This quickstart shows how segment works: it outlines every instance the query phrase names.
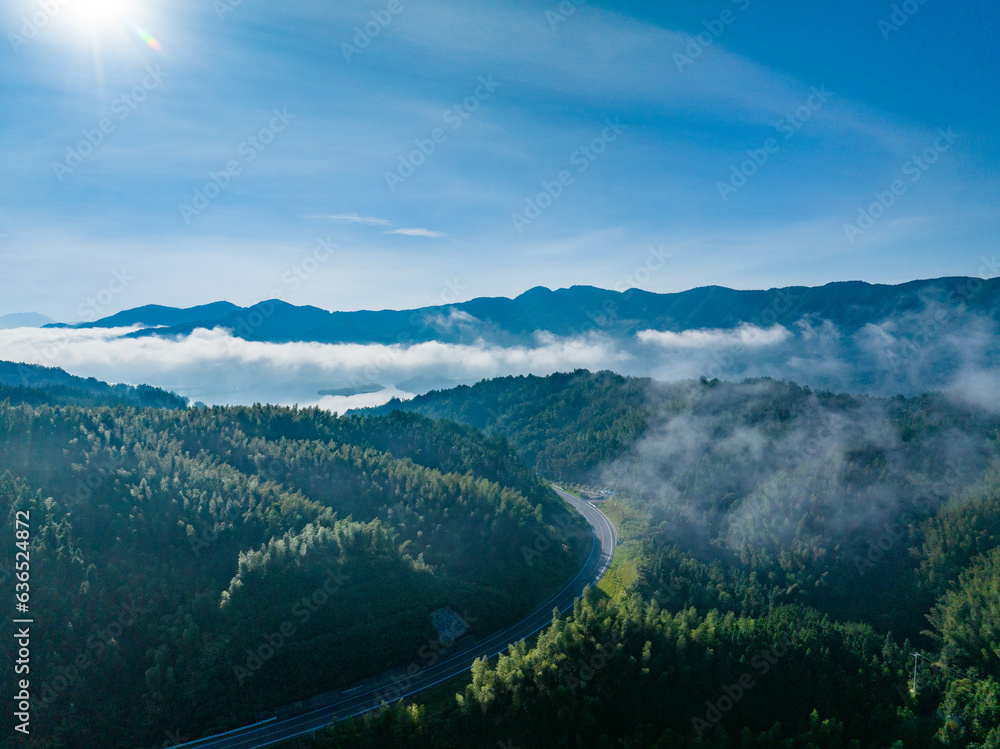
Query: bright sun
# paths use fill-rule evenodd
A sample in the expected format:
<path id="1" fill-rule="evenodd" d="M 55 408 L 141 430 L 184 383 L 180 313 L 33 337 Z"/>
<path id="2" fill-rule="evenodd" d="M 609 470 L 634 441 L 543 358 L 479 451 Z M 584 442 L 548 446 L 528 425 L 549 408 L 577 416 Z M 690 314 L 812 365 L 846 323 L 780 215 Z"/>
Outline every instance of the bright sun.
<path id="1" fill-rule="evenodd" d="M 138 5 L 135 0 L 72 0 L 67 8 L 73 19 L 73 26 L 85 30 L 80 41 L 87 40 L 95 52 L 100 49 L 121 48 L 126 44 L 140 41 L 158 52 L 163 50 L 155 37 L 139 25 L 137 18 Z M 148 11 L 149 7 L 144 7 L 140 10 Z"/>
<path id="2" fill-rule="evenodd" d="M 71 7 L 74 13 L 81 22 L 96 30 L 125 24 L 129 21 L 132 4 L 131 0 L 73 0 Z"/>

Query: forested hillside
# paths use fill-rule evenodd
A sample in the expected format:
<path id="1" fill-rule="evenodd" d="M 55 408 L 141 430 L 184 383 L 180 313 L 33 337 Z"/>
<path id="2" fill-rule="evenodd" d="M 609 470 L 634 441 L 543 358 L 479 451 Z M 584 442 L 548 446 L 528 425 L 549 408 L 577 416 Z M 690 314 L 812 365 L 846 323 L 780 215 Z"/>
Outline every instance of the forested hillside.
<path id="1" fill-rule="evenodd" d="M 565 375 L 500 379 L 391 405 L 380 414 L 340 417 L 314 409 L 66 407 L 57 393 L 28 388 L 31 400 L 0 403 L 0 508 L 7 518 L 0 541 L 12 549 L 15 512 L 31 512 L 32 591 L 38 695 L 35 746 L 154 747 L 251 722 L 267 711 L 406 662 L 437 637 L 429 612 L 447 606 L 460 613 L 478 637 L 518 618 L 576 571 L 590 540 L 590 529 L 549 490 L 535 471 L 599 498 L 621 535 L 615 562 L 603 582 L 536 639 L 489 663 L 479 662 L 451 694 L 430 693 L 434 709 L 421 707 L 424 696 L 286 743 L 290 747 L 470 747 L 794 749 L 998 749 L 1000 734 L 1000 416 L 956 404 L 943 395 L 885 399 L 840 395 L 770 380 L 660 382 L 580 371 Z M 529 565 L 521 550 L 540 535 L 560 540 Z M 4 637 L 3 679 L 12 681 L 13 639 Z M 431 419 L 398 406 L 467 422 Z"/>
<path id="2" fill-rule="evenodd" d="M 32 682 L 36 691 L 32 747 L 123 747 L 161 745 L 176 730 L 193 737 L 253 721 L 256 713 L 350 683 L 409 660 L 437 636 L 428 612 L 446 606 L 460 613 L 478 637 L 516 619 L 572 576 L 590 545 L 590 530 L 502 442 L 464 427 L 411 414 L 364 420 L 337 417 L 321 411 L 269 407 L 192 409 L 76 408 L 28 403 L 60 401 L 60 394 L 37 391 L 18 405 L 0 402 L 0 513 L 5 518 L 0 543 L 13 550 L 15 512 L 31 513 Z M 12 685 L 15 642 L 7 633 L 0 646 L 0 681 Z M 558 542 L 529 565 L 520 549 L 541 533 Z M 9 710 L 1 719 L 5 738 L 13 730 Z M 12 583 L 11 557 L 0 573 Z"/>
<path id="3" fill-rule="evenodd" d="M 442 391 L 433 391 L 406 401 L 394 399 L 385 405 L 358 413 L 390 413 L 396 410 L 421 413 L 430 417 L 454 420 L 508 439 L 526 463 L 552 479 L 584 483 L 595 479 L 594 473 L 625 453 L 646 431 L 651 418 L 649 398 L 655 389 L 664 386 L 647 378 L 624 377 L 610 372 L 592 373 L 580 369 L 573 373 L 559 373 L 546 377 L 526 376 L 498 378 Z"/>
<path id="4" fill-rule="evenodd" d="M 484 739 L 479 745 L 641 747 L 989 747 L 1000 746 L 997 602 L 1000 598 L 1000 415 L 955 404 L 943 395 L 882 399 L 833 394 L 764 379 L 735 384 L 709 380 L 667 383 L 580 371 L 573 374 L 499 379 L 388 405 L 465 422 L 509 439 L 526 463 L 553 478 L 605 493 L 604 508 L 621 530 L 622 543 L 604 589 L 613 599 L 594 598 L 554 627 L 532 648 L 520 648 L 494 666 L 476 668 L 472 685 L 459 696 L 451 720 Z M 427 739 L 461 746 L 445 725 L 400 714 L 382 720 L 412 728 L 414 746 Z M 916 693 L 911 693 L 914 649 L 919 652 Z M 373 723 L 364 735 L 385 729 Z"/>
<path id="5" fill-rule="evenodd" d="M 595 749 L 653 747 L 657 749 L 992 749 L 1000 739 L 1000 685 L 994 668 L 959 670 L 950 653 L 941 652 L 921 658 L 915 694 L 912 690 L 912 644 L 876 632 L 861 622 L 842 623 L 798 603 L 745 614 L 690 608 L 672 614 L 635 593 L 608 600 L 592 595 L 579 602 L 570 617 L 555 620 L 532 647 L 520 644 L 493 664 L 478 662 L 472 669 L 471 683 L 458 691 L 448 709 L 430 714 L 419 706 L 398 707 L 338 725 L 313 738 L 288 743 L 289 747 L 330 749 L 404 747 Z M 985 590 L 1000 583 L 1000 573 L 975 570 L 976 584 L 962 589 L 976 604 L 996 607 Z M 979 644 L 969 630 L 943 623 L 940 637 L 960 639 L 966 649 Z"/>
<path id="6" fill-rule="evenodd" d="M 954 404 L 942 395 L 885 399 L 832 394 L 767 379 L 736 384 L 705 380 L 670 383 L 580 371 L 572 374 L 500 379 L 389 404 L 380 410 L 403 408 L 461 421 L 508 438 L 526 463 L 553 479 L 607 488 L 632 510 L 633 535 L 643 542 L 642 579 L 664 581 L 644 588 L 643 593 L 662 596 L 664 584 L 673 591 L 673 606 L 695 604 L 736 611 L 748 601 L 802 602 L 844 618 L 866 620 L 878 629 L 919 637 L 930 605 L 976 554 L 993 548 L 1000 529 L 995 527 L 996 508 L 991 504 L 1000 457 L 1000 414 L 979 412 Z M 713 580 L 727 580 L 727 595 L 715 594 Z"/>
<path id="7" fill-rule="evenodd" d="M 12 404 L 41 405 L 69 405 L 82 407 L 127 405 L 139 407 L 182 408 L 187 405 L 186 399 L 161 389 L 143 385 L 136 386 L 121 384 L 111 385 L 93 378 L 82 378 L 71 375 L 60 369 L 12 362 L 0 361 L 0 402 L 7 401 Z"/>

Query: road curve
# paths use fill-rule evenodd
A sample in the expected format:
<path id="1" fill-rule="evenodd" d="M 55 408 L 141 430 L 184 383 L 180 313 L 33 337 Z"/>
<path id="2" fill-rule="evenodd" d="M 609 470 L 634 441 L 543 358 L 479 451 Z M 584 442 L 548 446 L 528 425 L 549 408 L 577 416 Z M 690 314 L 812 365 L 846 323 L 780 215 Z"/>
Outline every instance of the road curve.
<path id="1" fill-rule="evenodd" d="M 583 515 L 593 528 L 594 538 L 591 550 L 581 570 L 556 593 L 518 623 L 475 644 L 471 648 L 422 668 L 404 681 L 365 690 L 334 703 L 280 720 L 275 718 L 220 734 L 179 745 L 187 749 L 259 749 L 290 738 L 319 730 L 340 719 L 356 716 L 378 708 L 383 702 L 391 702 L 408 697 L 469 670 L 476 658 L 490 658 L 504 652 L 513 644 L 534 634 L 551 623 L 553 609 L 568 610 L 586 587 L 599 581 L 610 564 L 617 539 L 613 526 L 604 515 L 592 505 L 554 487 L 556 493 Z"/>

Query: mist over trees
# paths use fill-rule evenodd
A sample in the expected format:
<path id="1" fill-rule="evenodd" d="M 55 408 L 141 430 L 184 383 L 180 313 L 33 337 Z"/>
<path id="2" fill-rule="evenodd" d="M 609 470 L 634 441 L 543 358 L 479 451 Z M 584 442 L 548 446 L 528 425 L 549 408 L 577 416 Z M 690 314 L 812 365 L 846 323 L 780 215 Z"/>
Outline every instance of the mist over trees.
<path id="1" fill-rule="evenodd" d="M 752 290 L 707 286 L 669 294 L 579 286 L 562 289 L 532 288 L 514 298 L 491 297 L 405 310 L 334 312 L 272 300 L 242 308 L 220 302 L 188 309 L 143 306 L 78 326 L 0 332 L 0 348 L 10 357 L 63 363 L 113 381 L 145 382 L 169 388 L 181 382 L 190 398 L 220 404 L 263 402 L 327 405 L 338 410 L 376 402 L 320 402 L 321 393 L 370 392 L 386 388 L 408 393 L 514 374 L 548 374 L 571 368 L 604 369 L 666 381 L 705 377 L 732 381 L 769 376 L 836 392 L 915 396 L 930 390 L 948 392 L 979 408 L 995 410 L 1000 400 L 1000 352 L 994 342 L 1000 333 L 1000 283 L 994 261 L 983 259 L 974 276 L 937 278 L 892 285 L 849 282 Z"/>
<path id="2" fill-rule="evenodd" d="M 597 495 L 623 536 L 603 596 L 595 596 L 530 646 L 474 670 L 472 685 L 458 696 L 455 721 L 469 721 L 490 738 L 518 746 L 823 747 L 993 747 L 999 739 L 994 621 L 1000 581 L 995 555 L 1000 540 L 1000 422 L 997 416 L 938 394 L 886 399 L 829 393 L 765 378 L 732 383 L 704 379 L 671 383 L 579 371 L 551 377 L 507 377 L 386 405 L 461 421 L 508 438 L 524 460 L 544 474 Z M 752 659 L 777 643 L 787 648 L 770 681 L 753 670 Z M 910 694 L 914 649 L 919 650 L 918 690 Z M 682 620 L 692 632 L 672 630 Z M 755 686 L 738 686 L 744 674 Z"/>

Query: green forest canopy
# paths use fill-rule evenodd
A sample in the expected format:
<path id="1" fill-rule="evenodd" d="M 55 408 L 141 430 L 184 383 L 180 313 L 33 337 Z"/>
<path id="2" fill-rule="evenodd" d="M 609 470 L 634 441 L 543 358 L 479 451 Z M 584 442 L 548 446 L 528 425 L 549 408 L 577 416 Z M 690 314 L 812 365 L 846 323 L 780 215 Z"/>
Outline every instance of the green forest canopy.
<path id="1" fill-rule="evenodd" d="M 14 548 L 14 513 L 30 511 L 32 539 L 33 683 L 38 690 L 33 740 L 37 746 L 149 746 L 180 726 L 187 735 L 201 735 L 252 721 L 257 713 L 345 685 L 412 659 L 436 635 L 428 612 L 445 605 L 462 614 L 480 636 L 518 619 L 576 572 L 590 546 L 590 528 L 512 454 L 505 441 L 487 438 L 475 430 L 409 413 L 362 421 L 316 410 L 257 406 L 249 408 L 136 409 L 126 406 L 85 408 L 0 402 L 0 508 L 4 548 Z M 290 622 L 296 631 L 269 659 L 252 658 L 268 636 Z M 560 542 L 529 565 L 521 550 L 538 532 Z M 13 638 L 3 638 L 2 682 L 13 684 Z M 61 394 L 34 393 L 31 400 L 61 402 Z M 322 606 L 295 606 L 305 597 L 315 602 L 323 589 Z"/>
<path id="2" fill-rule="evenodd" d="M 417 704 L 398 705 L 287 744 L 300 747 L 707 747 L 749 749 L 997 749 L 1000 745 L 1000 611 L 1000 469 L 997 415 L 973 411 L 938 395 L 883 400 L 827 393 L 776 381 L 662 383 L 583 371 L 549 378 L 506 378 L 426 396 L 403 405 L 473 426 L 387 409 L 380 415 L 340 418 L 320 411 L 268 407 L 196 409 L 66 408 L 54 394 L 0 406 L 0 499 L 6 512 L 29 507 L 36 520 L 33 577 L 60 583 L 39 588 L 36 604 L 48 613 L 39 652 L 48 685 L 82 652 L 93 664 L 43 709 L 44 746 L 150 746 L 181 725 L 190 736 L 248 721 L 253 714 L 404 661 L 433 635 L 427 612 L 443 604 L 464 612 L 481 633 L 514 619 L 577 568 L 588 531 L 581 525 L 530 571 L 517 552 L 522 534 L 561 528 L 564 509 L 532 469 L 561 481 L 615 492 L 607 507 L 622 533 L 609 596 L 594 590 L 537 638 L 490 663 L 478 662 L 459 692 L 430 711 Z M 247 664 L 246 650 L 291 616 L 289 604 L 331 582 L 337 603 L 296 622 L 296 635 L 267 663 Z M 107 710 L 111 694 L 136 695 L 118 710 Z M 910 692 L 914 649 L 920 653 L 916 693 Z"/>

